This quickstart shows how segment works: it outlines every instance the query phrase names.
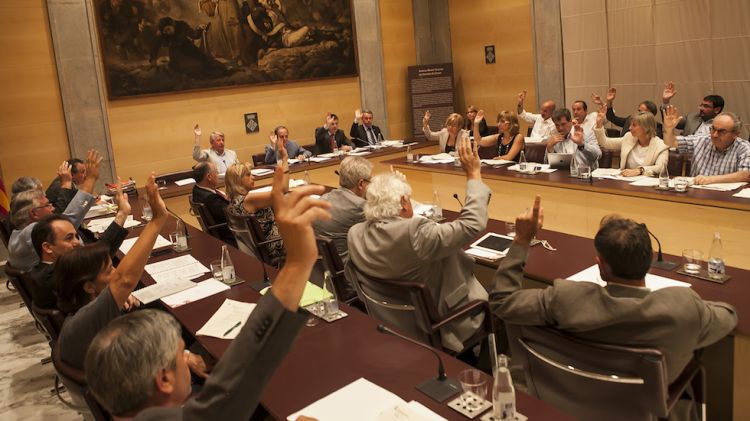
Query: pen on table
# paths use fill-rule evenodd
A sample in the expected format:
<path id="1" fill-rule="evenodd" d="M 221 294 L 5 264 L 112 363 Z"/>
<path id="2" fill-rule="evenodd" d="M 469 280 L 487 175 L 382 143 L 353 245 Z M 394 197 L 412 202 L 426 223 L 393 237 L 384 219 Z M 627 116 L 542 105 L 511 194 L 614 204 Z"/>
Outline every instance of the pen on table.
<path id="1" fill-rule="evenodd" d="M 223 336 L 227 336 L 228 335 L 235 329 L 241 325 L 241 321 L 238 321 L 238 322 L 225 332 Z"/>

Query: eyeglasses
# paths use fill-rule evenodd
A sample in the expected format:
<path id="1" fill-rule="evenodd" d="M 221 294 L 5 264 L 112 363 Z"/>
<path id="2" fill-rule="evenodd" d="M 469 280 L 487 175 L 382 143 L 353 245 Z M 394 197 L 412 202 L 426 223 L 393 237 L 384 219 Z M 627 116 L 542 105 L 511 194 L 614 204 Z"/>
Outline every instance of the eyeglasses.
<path id="1" fill-rule="evenodd" d="M 53 206 L 53 204 L 48 202 L 47 204 L 39 206 L 32 208 L 32 210 L 34 210 L 46 208 L 52 208 Z"/>
<path id="2" fill-rule="evenodd" d="M 368 183 L 371 183 L 371 179 L 369 178 L 363 178 L 362 181 L 364 181 Z"/>
<path id="3" fill-rule="evenodd" d="M 720 129 L 713 126 L 709 126 L 711 127 L 709 128 L 711 133 L 717 133 L 717 135 L 721 136 L 725 134 L 730 132 L 730 130 L 728 129 Z"/>

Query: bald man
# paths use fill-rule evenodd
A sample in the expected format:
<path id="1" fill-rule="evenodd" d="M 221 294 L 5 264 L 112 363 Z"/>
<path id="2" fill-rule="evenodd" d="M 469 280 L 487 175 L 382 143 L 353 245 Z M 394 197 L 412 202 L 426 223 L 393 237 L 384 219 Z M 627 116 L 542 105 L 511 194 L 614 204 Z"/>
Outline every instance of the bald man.
<path id="1" fill-rule="evenodd" d="M 551 118 L 556 106 L 555 102 L 551 100 L 548 100 L 543 103 L 540 110 L 540 114 L 535 114 L 527 112 L 524 108 L 524 103 L 526 96 L 526 92 L 525 90 L 518 94 L 518 103 L 517 108 L 518 116 L 529 124 L 533 124 L 532 132 L 529 137 L 545 139 L 549 138 L 555 130 L 555 125 Z"/>

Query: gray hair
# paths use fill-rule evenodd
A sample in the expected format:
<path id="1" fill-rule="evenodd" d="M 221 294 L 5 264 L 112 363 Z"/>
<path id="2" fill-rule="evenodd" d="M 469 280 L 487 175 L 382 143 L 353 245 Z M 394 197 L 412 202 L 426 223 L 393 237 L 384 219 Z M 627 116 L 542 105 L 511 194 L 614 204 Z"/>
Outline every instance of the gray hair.
<path id="1" fill-rule="evenodd" d="M 368 188 L 366 196 L 367 200 L 364 209 L 365 216 L 368 221 L 373 221 L 391 217 L 399 216 L 401 208 L 401 197 L 410 198 L 412 191 L 410 185 L 401 177 L 395 174 L 389 173 L 374 176 Z"/>
<path id="2" fill-rule="evenodd" d="M 21 229 L 26 227 L 31 221 L 30 211 L 35 208 L 41 206 L 41 202 L 45 195 L 41 190 L 34 189 L 20 192 L 13 197 L 10 207 L 11 213 L 11 222 L 16 229 Z"/>
<path id="3" fill-rule="evenodd" d="M 172 316 L 163 311 L 151 309 L 147 309 L 125 315 L 114 320 L 96 335 L 87 351 L 84 364 L 87 383 L 99 402 L 111 413 L 116 416 L 124 416 L 142 409 L 155 392 L 155 378 L 161 369 L 176 369 L 178 347 L 181 336 L 180 325 Z"/>
<path id="4" fill-rule="evenodd" d="M 373 164 L 364 158 L 353 156 L 345 158 L 341 163 L 339 173 L 339 184 L 345 188 L 351 189 L 356 187 L 360 180 L 365 179 L 370 179 L 372 172 Z"/>
<path id="5" fill-rule="evenodd" d="M 219 131 L 212 131 L 209 137 L 209 138 L 211 142 L 215 141 L 218 137 L 224 138 L 225 137 L 223 132 Z"/>
<path id="6" fill-rule="evenodd" d="M 42 189 L 42 183 L 38 178 L 30 176 L 23 176 L 16 179 L 12 185 L 11 192 L 11 200 L 19 193 L 25 191 L 37 189 L 41 191 Z"/>
<path id="7" fill-rule="evenodd" d="M 726 116 L 732 119 L 733 124 L 732 131 L 734 133 L 739 135 L 740 132 L 742 128 L 742 123 L 738 115 L 732 112 L 723 112 L 719 114 L 716 117 Z"/>
<path id="8" fill-rule="evenodd" d="M 639 112 L 634 114 L 631 121 L 636 124 L 640 127 L 644 129 L 646 136 L 650 139 L 656 136 L 656 122 L 655 118 L 653 114 L 649 112 Z"/>

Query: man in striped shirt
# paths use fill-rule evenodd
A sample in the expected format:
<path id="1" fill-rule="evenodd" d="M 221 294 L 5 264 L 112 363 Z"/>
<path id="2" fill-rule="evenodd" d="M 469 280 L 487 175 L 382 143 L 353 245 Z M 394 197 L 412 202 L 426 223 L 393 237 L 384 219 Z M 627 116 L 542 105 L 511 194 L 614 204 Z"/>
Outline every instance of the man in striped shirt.
<path id="1" fill-rule="evenodd" d="M 741 121 L 734 113 L 724 112 L 714 118 L 710 128 L 710 135 L 675 136 L 674 129 L 682 118 L 678 113 L 677 108 L 671 105 L 665 109 L 664 120 L 664 141 L 671 146 L 676 146 L 681 153 L 693 153 L 692 162 L 691 176 L 695 177 L 695 184 L 704 184 L 738 182 L 750 181 L 750 142 L 740 138 Z"/>

